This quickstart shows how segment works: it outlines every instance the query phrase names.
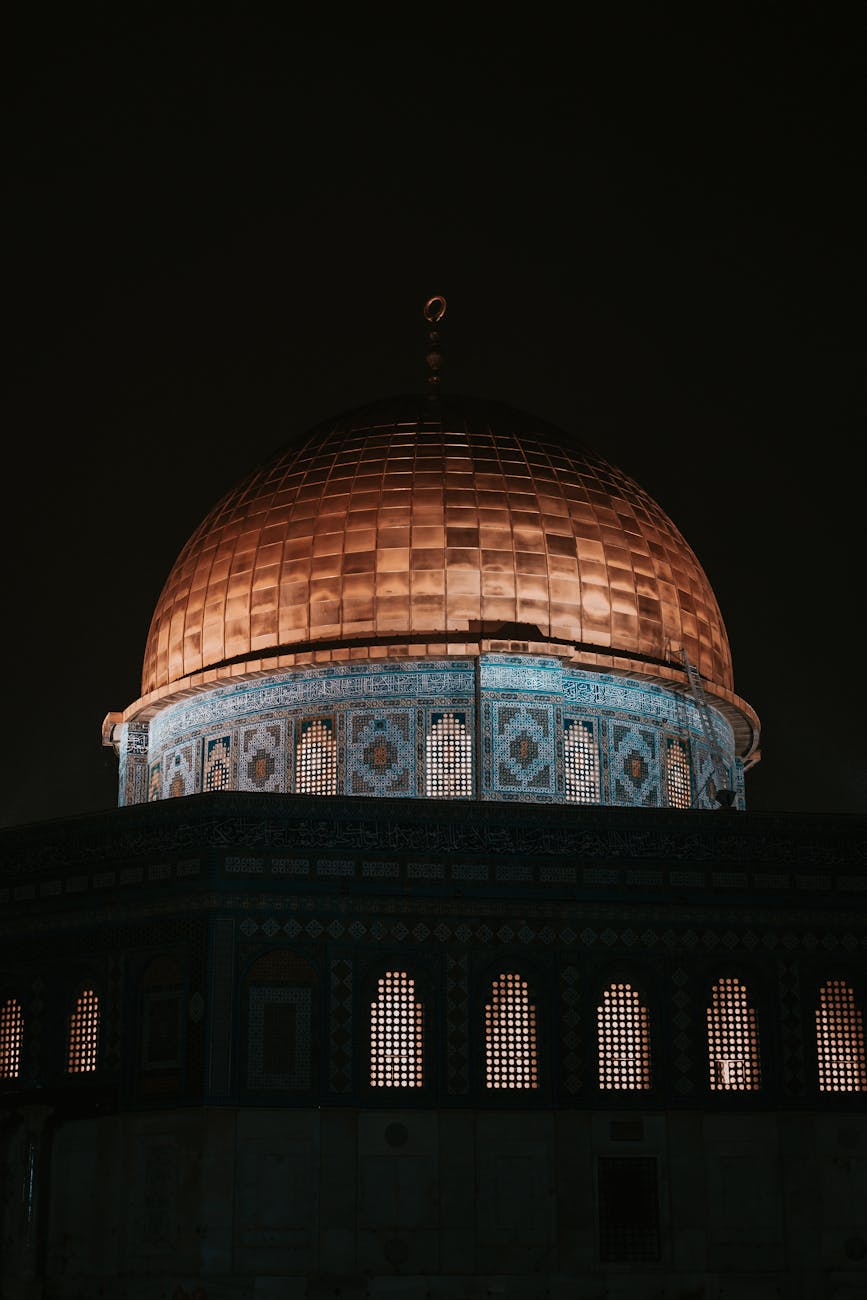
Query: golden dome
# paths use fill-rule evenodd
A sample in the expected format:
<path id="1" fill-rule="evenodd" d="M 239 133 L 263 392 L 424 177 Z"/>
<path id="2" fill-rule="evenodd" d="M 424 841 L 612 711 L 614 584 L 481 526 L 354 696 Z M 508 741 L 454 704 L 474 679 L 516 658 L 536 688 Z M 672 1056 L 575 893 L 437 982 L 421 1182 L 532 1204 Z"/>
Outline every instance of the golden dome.
<path id="1" fill-rule="evenodd" d="M 500 650 L 554 653 L 598 668 L 682 681 L 677 652 L 684 649 L 717 702 L 728 701 L 741 724 L 753 714 L 733 693 L 729 642 L 713 591 L 693 551 L 661 507 L 629 476 L 560 430 L 519 410 L 488 400 L 418 395 L 379 401 L 323 423 L 254 471 L 217 504 L 185 545 L 159 597 L 145 647 L 141 703 L 215 681 L 309 662 Z M 749 749 L 757 730 L 750 722 L 739 738 Z"/>

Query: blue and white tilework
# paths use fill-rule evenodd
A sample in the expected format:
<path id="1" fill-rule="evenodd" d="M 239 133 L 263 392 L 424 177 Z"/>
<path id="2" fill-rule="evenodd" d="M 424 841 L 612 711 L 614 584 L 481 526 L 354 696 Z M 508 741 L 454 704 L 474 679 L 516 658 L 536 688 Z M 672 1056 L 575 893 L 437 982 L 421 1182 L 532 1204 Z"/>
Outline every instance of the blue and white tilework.
<path id="1" fill-rule="evenodd" d="M 343 796 L 461 798 L 521 802 L 599 803 L 620 806 L 669 806 L 664 760 L 673 736 L 688 758 L 692 807 L 712 808 L 717 774 L 693 699 L 657 683 L 577 669 L 550 656 L 489 654 L 476 658 L 348 663 L 292 669 L 210 689 L 166 705 L 145 727 L 140 720 L 120 727 L 120 805 L 220 789 L 291 793 L 302 791 L 297 768 L 299 744 L 314 718 L 329 729 L 335 748 L 335 773 L 327 791 Z M 437 780 L 428 770 L 442 746 L 443 718 L 454 732 L 459 718 L 464 779 Z M 735 757 L 733 732 L 723 715 L 712 709 L 716 737 L 739 808 L 744 806 L 742 763 Z M 576 719 L 581 725 L 580 746 L 576 741 Z"/>

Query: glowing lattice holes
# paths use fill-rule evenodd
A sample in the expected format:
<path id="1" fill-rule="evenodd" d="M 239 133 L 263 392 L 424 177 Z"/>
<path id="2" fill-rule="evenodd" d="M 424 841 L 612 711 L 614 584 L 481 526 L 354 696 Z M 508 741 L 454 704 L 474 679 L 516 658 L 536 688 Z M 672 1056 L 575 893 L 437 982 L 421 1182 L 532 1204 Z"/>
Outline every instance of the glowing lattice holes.
<path id="1" fill-rule="evenodd" d="M 331 719 L 315 719 L 302 725 L 301 737 L 296 748 L 296 789 L 298 793 L 321 795 L 337 794 L 337 750 Z"/>
<path id="2" fill-rule="evenodd" d="M 536 1007 L 530 1003 L 527 983 L 517 973 L 503 973 L 493 982 L 491 1001 L 485 1008 L 486 1062 L 486 1086 L 493 1089 L 535 1089 L 539 1086 L 536 1035 Z"/>
<path id="3" fill-rule="evenodd" d="M 757 1090 L 760 1085 L 760 1069 L 756 1012 L 748 1004 L 746 987 L 736 978 L 722 978 L 714 986 L 711 993 L 711 1004 L 707 1009 L 707 1020 L 710 1084 L 711 1089 L 717 1091 L 740 1091 Z"/>
<path id="4" fill-rule="evenodd" d="M 666 771 L 669 806 L 688 810 L 692 805 L 691 779 L 688 753 L 680 740 L 670 738 L 667 749 Z"/>
<path id="5" fill-rule="evenodd" d="M 19 1077 L 21 1052 L 24 1024 L 22 1007 L 15 998 L 9 998 L 0 1010 L 0 1078 L 14 1079 Z"/>
<path id="6" fill-rule="evenodd" d="M 99 1026 L 99 998 L 93 989 L 85 989 L 78 997 L 75 1008 L 70 1016 L 69 1025 L 67 1072 L 78 1073 L 95 1071 L 97 1067 L 97 1057 Z"/>
<path id="7" fill-rule="evenodd" d="M 432 797 L 457 797 L 468 796 L 473 794 L 471 738 L 465 722 L 461 717 L 451 712 L 446 712 L 433 720 L 426 739 L 426 794 Z"/>
<path id="8" fill-rule="evenodd" d="M 649 1018 L 647 1009 L 641 1002 L 638 994 L 629 983 L 613 983 L 604 991 L 602 1003 L 597 1009 L 599 1061 L 599 1087 L 605 1090 L 644 1090 L 650 1088 L 650 1047 Z"/>
<path id="9" fill-rule="evenodd" d="M 588 804 L 600 802 L 599 756 L 592 726 L 589 722 L 575 720 L 567 724 L 564 733 L 565 788 L 567 802 Z"/>
<path id="10" fill-rule="evenodd" d="M 856 1003 L 854 991 L 844 980 L 831 979 L 820 989 L 819 1004 L 815 1014 L 817 1038 L 819 1089 L 826 1092 L 867 1092 L 867 1066 L 862 1012 Z"/>
<path id="11" fill-rule="evenodd" d="M 377 999 L 371 1003 L 371 1043 L 370 1082 L 373 1087 L 422 1087 L 423 1006 L 416 999 L 414 980 L 404 971 L 388 971 L 378 982 Z"/>

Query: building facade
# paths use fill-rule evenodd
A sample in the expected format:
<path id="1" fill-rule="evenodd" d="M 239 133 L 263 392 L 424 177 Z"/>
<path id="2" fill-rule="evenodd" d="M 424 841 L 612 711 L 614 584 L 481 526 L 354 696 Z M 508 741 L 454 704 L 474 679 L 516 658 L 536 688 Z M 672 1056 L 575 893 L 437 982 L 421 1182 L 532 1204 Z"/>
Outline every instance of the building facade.
<path id="1" fill-rule="evenodd" d="M 0 831 L 0 1095 L 3 1145 L 2 1296 L 127 1300 L 463 1296 L 854 1300 L 867 1284 L 867 1063 L 864 1046 L 867 818 L 751 813 L 744 778 L 759 755 L 759 719 L 736 693 L 726 627 L 701 566 L 673 523 L 634 481 L 565 434 L 499 403 L 444 397 L 390 399 L 330 420 L 270 459 L 218 503 L 184 547 L 158 601 L 145 648 L 141 698 L 105 718 L 102 737 L 118 756 L 118 807 L 101 814 Z"/>

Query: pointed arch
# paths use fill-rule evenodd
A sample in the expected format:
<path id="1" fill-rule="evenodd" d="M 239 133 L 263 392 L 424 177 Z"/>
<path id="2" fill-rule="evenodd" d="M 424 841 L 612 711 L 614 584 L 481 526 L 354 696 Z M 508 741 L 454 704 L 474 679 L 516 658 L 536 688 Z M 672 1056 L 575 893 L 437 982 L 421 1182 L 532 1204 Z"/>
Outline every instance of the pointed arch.
<path id="1" fill-rule="evenodd" d="M 714 1091 L 754 1091 L 760 1088 L 760 1065 L 756 1009 L 749 1005 L 747 987 L 735 977 L 722 977 L 712 986 L 709 1006 L 706 1010 L 710 1089 Z"/>
<path id="2" fill-rule="evenodd" d="M 449 711 L 432 715 L 425 743 L 425 778 L 426 794 L 430 797 L 460 798 L 469 796 L 473 794 L 472 739 L 465 714 Z"/>
<path id="3" fill-rule="evenodd" d="M 417 1000 L 415 981 L 405 970 L 390 970 L 377 981 L 377 997 L 370 1004 L 370 1083 L 372 1087 L 421 1088 L 423 1083 L 423 1004 Z"/>
<path id="4" fill-rule="evenodd" d="M 486 1085 L 489 1089 L 537 1089 L 539 1085 L 536 1008 L 530 1001 L 527 981 L 517 972 L 509 971 L 498 975 L 492 982 L 491 1001 L 485 1005 L 485 1023 Z"/>
<path id="5" fill-rule="evenodd" d="M 855 991 L 845 979 L 831 978 L 819 989 L 819 999 L 815 1014 L 817 1043 L 819 1090 L 823 1092 L 867 1092 L 867 1061 L 865 1057 L 864 1023 L 862 1011 L 856 1000 Z"/>
<path id="6" fill-rule="evenodd" d="M 318 1047 L 314 1030 L 318 977 L 317 971 L 310 961 L 289 946 L 280 946 L 261 954 L 252 961 L 244 978 L 245 991 L 243 1035 L 246 1041 L 246 1086 L 253 1091 L 307 1091 L 313 1087 L 318 1057 Z"/>
<path id="7" fill-rule="evenodd" d="M 0 1079 L 17 1079 L 20 1074 L 21 1055 L 24 1025 L 23 1009 L 16 998 L 10 996 L 0 1008 Z"/>
<path id="8" fill-rule="evenodd" d="M 680 809 L 689 809 L 692 805 L 692 786 L 689 753 L 685 744 L 678 737 L 668 737 L 666 747 L 666 787 L 669 806 Z"/>
<path id="9" fill-rule="evenodd" d="M 300 733 L 296 748 L 296 792 L 301 794 L 332 795 L 337 793 L 337 749 L 332 718 L 316 718 L 304 721 L 300 725 Z"/>
<path id="10" fill-rule="evenodd" d="M 595 804 L 600 802 L 600 774 L 598 746 L 592 721 L 579 719 L 572 719 L 565 722 L 563 740 L 566 801 L 572 803 Z"/>
<path id="11" fill-rule="evenodd" d="M 100 1002 L 98 994 L 92 987 L 86 987 L 80 992 L 69 1018 L 68 1027 L 67 1058 L 67 1073 L 85 1073 L 95 1071 L 97 1067 L 100 1023 Z"/>
<path id="12" fill-rule="evenodd" d="M 613 982 L 603 991 L 602 1000 L 597 1009 L 598 1043 L 598 1075 L 600 1088 L 604 1090 L 648 1090 L 651 1084 L 650 1035 L 649 1013 L 635 988 L 629 982 Z"/>

